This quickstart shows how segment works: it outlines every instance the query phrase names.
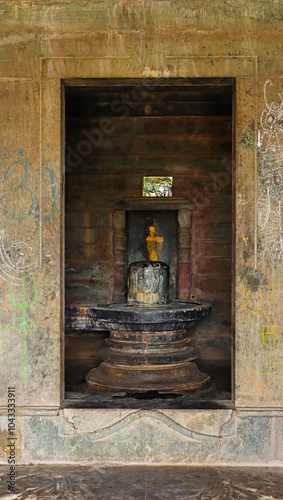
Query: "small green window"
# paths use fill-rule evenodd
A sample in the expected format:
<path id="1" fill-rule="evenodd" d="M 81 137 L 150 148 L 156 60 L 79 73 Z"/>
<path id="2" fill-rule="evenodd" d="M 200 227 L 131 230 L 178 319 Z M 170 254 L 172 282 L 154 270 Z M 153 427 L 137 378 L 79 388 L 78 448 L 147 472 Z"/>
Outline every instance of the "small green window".
<path id="1" fill-rule="evenodd" d="M 172 193 L 173 177 L 159 177 L 152 176 L 148 177 L 143 177 L 143 197 L 171 197 Z"/>

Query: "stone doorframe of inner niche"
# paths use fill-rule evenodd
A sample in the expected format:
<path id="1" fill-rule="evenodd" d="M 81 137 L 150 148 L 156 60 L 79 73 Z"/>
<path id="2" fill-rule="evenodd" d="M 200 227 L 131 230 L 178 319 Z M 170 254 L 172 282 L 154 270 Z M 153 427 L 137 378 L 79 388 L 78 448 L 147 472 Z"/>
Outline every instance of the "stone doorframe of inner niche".
<path id="1" fill-rule="evenodd" d="M 168 210 L 173 210 L 177 212 L 178 235 L 177 276 L 177 286 L 178 294 L 177 299 L 182 300 L 190 300 L 190 257 L 191 237 L 190 232 L 192 220 L 192 213 L 195 209 L 195 205 L 186 199 L 170 198 L 148 198 L 136 198 L 126 199 L 116 204 L 116 208 L 114 209 L 113 220 L 114 236 L 113 240 L 114 254 L 114 284 L 113 301 L 120 301 L 125 299 L 127 268 L 127 240 L 126 215 L 128 211 L 135 210 L 147 210 L 151 211 Z M 119 205 L 124 209 L 118 209 Z"/>

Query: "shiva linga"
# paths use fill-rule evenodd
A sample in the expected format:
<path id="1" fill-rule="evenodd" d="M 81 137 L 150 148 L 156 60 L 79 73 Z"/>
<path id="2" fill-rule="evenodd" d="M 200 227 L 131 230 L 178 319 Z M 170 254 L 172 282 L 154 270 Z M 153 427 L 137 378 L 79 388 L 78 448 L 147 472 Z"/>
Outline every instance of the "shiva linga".
<path id="1" fill-rule="evenodd" d="M 210 383 L 210 377 L 199 370 L 196 364 L 197 352 L 192 346 L 188 331 L 197 320 L 208 316 L 211 311 L 211 306 L 201 303 L 175 300 L 169 301 L 168 297 L 169 281 L 169 265 L 158 260 L 159 253 L 163 243 L 163 237 L 155 234 L 155 226 L 150 226 L 146 242 L 149 260 L 145 261 L 132 262 L 128 269 L 127 292 L 127 301 L 88 308 L 91 319 L 107 327 L 110 333 L 106 343 L 106 347 L 100 352 L 102 361 L 98 367 L 91 370 L 86 376 L 86 386 L 91 391 L 123 391 L 129 393 L 145 393 L 149 391 L 157 391 L 161 393 L 178 393 L 187 391 L 193 392 L 207 388 Z"/>

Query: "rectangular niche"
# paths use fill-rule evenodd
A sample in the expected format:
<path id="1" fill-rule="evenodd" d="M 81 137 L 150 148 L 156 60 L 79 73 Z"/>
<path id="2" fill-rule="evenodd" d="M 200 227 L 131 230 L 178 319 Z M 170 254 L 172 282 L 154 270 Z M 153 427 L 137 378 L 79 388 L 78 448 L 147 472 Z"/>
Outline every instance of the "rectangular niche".
<path id="1" fill-rule="evenodd" d="M 234 79 L 179 79 L 165 80 L 154 87 L 151 81 L 121 79 L 65 81 L 66 190 L 65 195 L 65 263 L 66 351 L 65 374 L 66 404 L 106 408 L 132 407 L 165 408 L 230 407 L 233 403 L 232 365 L 233 351 L 233 320 L 231 311 L 232 281 L 232 231 L 233 225 L 232 160 Z M 133 261 L 142 259 L 145 254 L 146 225 L 150 218 L 155 221 L 165 239 L 163 259 L 168 259 L 171 270 L 170 279 L 170 299 L 209 301 L 212 306 L 212 314 L 196 326 L 191 342 L 199 351 L 198 365 L 202 371 L 212 375 L 213 388 L 205 393 L 173 398 L 165 401 L 114 397 L 111 393 L 91 394 L 87 392 L 84 381 L 86 373 L 101 362 L 100 353 L 109 334 L 104 325 L 91 320 L 88 315 L 90 306 L 126 299 L 127 265 Z M 171 195 L 154 198 L 160 203 L 176 203 L 175 209 L 152 210 L 137 206 L 132 210 L 133 202 L 143 198 L 143 177 L 173 178 Z M 181 227 L 178 212 L 181 199 L 191 206 L 191 225 L 186 222 Z M 151 203 L 154 197 L 144 197 Z"/>
<path id="2" fill-rule="evenodd" d="M 149 258 L 146 240 L 149 232 L 149 227 L 155 227 L 155 233 L 159 235 L 163 240 L 159 255 L 158 260 L 166 263 L 169 267 L 169 298 L 172 300 L 177 298 L 177 260 L 178 249 L 177 244 L 178 242 L 177 238 L 178 236 L 177 211 L 148 211 L 127 211 L 127 266 L 133 262 L 148 260 Z"/>

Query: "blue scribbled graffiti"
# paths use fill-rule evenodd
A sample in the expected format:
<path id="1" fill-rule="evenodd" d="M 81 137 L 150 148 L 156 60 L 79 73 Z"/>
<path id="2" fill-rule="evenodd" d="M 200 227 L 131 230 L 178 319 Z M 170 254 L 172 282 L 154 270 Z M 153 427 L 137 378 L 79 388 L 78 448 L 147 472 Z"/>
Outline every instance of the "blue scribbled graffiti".
<path id="1" fill-rule="evenodd" d="M 54 175 L 52 171 L 49 167 L 43 167 L 42 170 L 42 175 L 43 177 L 43 172 L 47 171 L 50 177 L 50 181 L 52 196 L 52 206 L 50 212 L 46 215 L 41 217 L 43 221 L 49 219 L 54 213 L 56 206 L 57 201 L 56 196 L 57 198 L 56 191 L 56 187 L 55 182 Z M 35 188 L 35 190 L 37 190 L 39 186 L 40 178 L 40 172 L 39 170 Z M 35 214 L 37 219 L 39 220 L 40 216 L 39 212 L 38 205 L 36 205 L 35 210 Z"/>
<path id="2" fill-rule="evenodd" d="M 4 174 L 4 181 L 9 183 L 9 179 L 14 169 L 16 168 L 21 171 L 22 177 L 19 183 L 11 188 L 10 192 L 13 197 L 13 193 L 18 193 L 16 192 L 24 191 L 29 194 L 30 198 L 30 202 L 27 208 L 25 213 L 19 216 L 14 213 L 8 208 L 4 198 L 0 198 L 0 202 L 3 208 L 5 215 L 14 220 L 19 222 L 25 219 L 33 213 L 33 209 L 36 205 L 36 202 L 33 190 L 28 187 L 26 183 L 28 179 L 29 174 L 26 166 L 23 162 L 19 160 L 12 163 L 7 169 Z"/>
<path id="3" fill-rule="evenodd" d="M 24 193 L 26 196 L 26 205 L 23 209 L 23 213 L 19 214 L 8 207 L 8 205 L 5 196 L 0 197 L 0 203 L 6 216 L 13 220 L 20 222 L 26 219 L 33 214 L 37 220 L 46 220 L 53 216 L 56 206 L 57 201 L 55 180 L 52 170 L 48 167 L 44 167 L 38 171 L 37 179 L 33 190 L 28 183 L 29 175 L 27 167 L 22 160 L 16 160 L 5 171 L 3 179 L 5 187 L 7 184 L 9 192 L 9 200 L 15 196 L 15 193 Z M 40 181 L 40 176 L 43 176 L 46 171 L 49 178 L 48 182 L 51 187 L 51 210 L 45 215 L 40 215 L 40 210 L 38 200 L 38 193 Z M 20 179 L 17 179 L 16 183 L 13 186 L 13 173 L 19 175 Z M 17 211 L 18 207 L 17 202 L 10 205 L 13 205 Z M 21 202 L 25 196 L 21 196 Z M 8 186 L 9 182 L 12 184 Z"/>

